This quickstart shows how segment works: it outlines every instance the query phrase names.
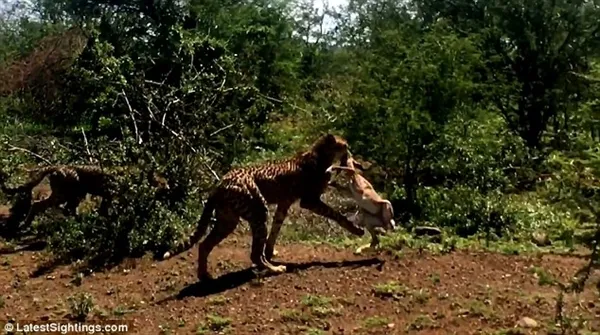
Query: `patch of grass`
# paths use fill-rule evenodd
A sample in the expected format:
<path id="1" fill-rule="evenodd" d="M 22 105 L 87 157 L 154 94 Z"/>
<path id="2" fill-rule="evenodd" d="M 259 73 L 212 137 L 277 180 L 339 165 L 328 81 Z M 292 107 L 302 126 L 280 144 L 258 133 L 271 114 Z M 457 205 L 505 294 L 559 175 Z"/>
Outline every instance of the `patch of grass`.
<path id="1" fill-rule="evenodd" d="M 323 330 L 315 328 L 309 328 L 302 334 L 311 335 L 321 335 L 326 334 Z"/>
<path id="2" fill-rule="evenodd" d="M 110 315 L 111 314 L 107 311 L 103 309 L 97 308 L 95 308 L 94 311 L 94 315 L 98 318 L 103 320 L 107 319 Z"/>
<path id="3" fill-rule="evenodd" d="M 372 291 L 376 297 L 385 298 L 392 298 L 399 301 L 402 297 L 410 296 L 415 303 L 421 304 L 425 304 L 430 298 L 429 291 L 425 289 L 413 290 L 395 281 L 391 281 L 386 283 L 374 285 Z"/>
<path id="4" fill-rule="evenodd" d="M 332 307 L 320 306 L 315 306 L 310 308 L 313 315 L 319 318 L 324 318 L 335 315 L 337 316 L 341 315 L 341 311 L 338 309 Z"/>
<path id="5" fill-rule="evenodd" d="M 497 241 L 489 241 L 486 243 L 475 242 L 470 244 L 472 249 L 477 249 L 484 250 L 492 252 L 496 252 L 508 255 L 519 255 L 527 253 L 533 253 L 540 252 L 542 249 L 538 247 L 534 244 L 530 242 L 519 241 L 509 240 L 499 240 Z"/>
<path id="6" fill-rule="evenodd" d="M 411 292 L 411 295 L 413 299 L 416 303 L 423 304 L 427 303 L 430 297 L 429 292 L 425 289 L 419 289 L 418 291 L 416 290 Z"/>
<path id="7" fill-rule="evenodd" d="M 94 303 L 92 295 L 84 292 L 80 292 L 69 297 L 67 299 L 70 311 L 70 317 L 75 320 L 80 321 L 84 321 L 92 310 L 94 309 Z"/>
<path id="8" fill-rule="evenodd" d="M 434 328 L 438 327 L 437 323 L 428 315 L 419 315 L 407 326 L 408 330 L 421 330 L 430 328 Z"/>
<path id="9" fill-rule="evenodd" d="M 439 284 L 441 280 L 439 274 L 435 273 L 434 273 L 430 275 L 429 278 L 432 282 L 435 285 Z"/>
<path id="10" fill-rule="evenodd" d="M 408 289 L 403 285 L 402 285 L 396 281 L 391 281 L 386 283 L 374 285 L 372 291 L 376 297 L 385 298 L 391 298 L 398 299 L 407 295 Z"/>
<path id="11" fill-rule="evenodd" d="M 340 310 L 332 307 L 332 299 L 330 298 L 316 295 L 312 295 L 308 294 L 302 298 L 302 304 L 305 306 L 310 308 L 311 314 L 319 318 L 324 318 L 333 315 L 340 315 Z"/>
<path id="12" fill-rule="evenodd" d="M 297 310 L 291 309 L 285 309 L 287 310 L 282 310 L 280 313 L 280 317 L 282 321 L 287 322 L 305 323 L 309 321 L 310 319 L 308 316 L 301 312 Z"/>
<path id="13" fill-rule="evenodd" d="M 229 303 L 229 299 L 223 296 L 217 296 L 213 297 L 212 296 L 209 300 L 208 298 L 207 304 L 210 305 L 216 306 L 225 305 L 228 301 Z"/>
<path id="14" fill-rule="evenodd" d="M 500 247 L 500 252 L 507 255 L 519 255 L 523 252 L 523 248 L 519 245 L 515 244 L 507 244 Z"/>
<path id="15" fill-rule="evenodd" d="M 537 293 L 527 297 L 526 301 L 527 303 L 532 304 L 539 306 L 546 304 L 554 303 L 553 299 L 556 297 L 552 296 L 545 296 L 541 294 Z"/>
<path id="16" fill-rule="evenodd" d="M 532 267 L 530 271 L 531 271 L 538 280 L 538 285 L 543 286 L 547 286 L 545 285 L 551 286 L 555 284 L 556 280 L 553 275 L 546 270 L 546 269 L 539 267 Z"/>
<path id="17" fill-rule="evenodd" d="M 128 313 L 131 313 L 135 311 L 135 309 L 120 305 L 113 309 L 113 315 L 118 316 L 122 316 Z"/>
<path id="18" fill-rule="evenodd" d="M 386 326 L 390 323 L 389 319 L 385 317 L 378 316 L 374 316 L 368 318 L 363 321 L 363 326 L 368 329 L 378 328 Z"/>
<path id="19" fill-rule="evenodd" d="M 471 301 L 468 305 L 467 310 L 461 310 L 461 314 L 465 314 L 474 317 L 481 318 L 487 320 L 494 319 L 495 317 L 494 311 L 487 305 L 480 301 Z"/>
<path id="20" fill-rule="evenodd" d="M 407 230 L 400 227 L 395 231 L 381 237 L 380 247 L 382 251 L 402 257 L 402 250 L 417 250 L 434 254 L 443 254 L 459 250 L 485 251 L 513 255 L 518 255 L 536 253 L 547 253 L 568 252 L 557 243 L 545 247 L 539 247 L 530 241 L 522 239 L 511 239 L 485 240 L 480 233 L 467 237 L 461 237 L 452 234 L 450 230 L 444 230 L 440 241 L 435 242 L 428 238 L 417 237 Z M 368 238 L 356 239 L 350 239 L 338 228 L 334 227 L 326 231 L 313 228 L 308 229 L 303 227 L 312 227 L 313 218 L 297 213 L 292 213 L 293 220 L 300 220 L 303 224 L 284 227 L 281 235 L 285 240 L 306 243 L 312 245 L 326 244 L 332 247 L 351 248 L 367 242 Z M 434 274 L 430 279 L 435 283 L 439 283 Z M 339 201 L 339 199 L 332 197 L 333 201 Z"/>
<path id="21" fill-rule="evenodd" d="M 206 316 L 206 321 L 198 326 L 196 333 L 197 335 L 208 334 L 214 332 L 224 332 L 228 329 L 232 322 L 231 319 L 219 316 L 219 315 L 210 314 Z"/>
<path id="22" fill-rule="evenodd" d="M 302 304 L 308 307 L 325 307 L 330 306 L 331 302 L 331 298 L 315 295 L 311 295 L 309 294 L 310 295 L 305 295 L 302 299 Z"/>

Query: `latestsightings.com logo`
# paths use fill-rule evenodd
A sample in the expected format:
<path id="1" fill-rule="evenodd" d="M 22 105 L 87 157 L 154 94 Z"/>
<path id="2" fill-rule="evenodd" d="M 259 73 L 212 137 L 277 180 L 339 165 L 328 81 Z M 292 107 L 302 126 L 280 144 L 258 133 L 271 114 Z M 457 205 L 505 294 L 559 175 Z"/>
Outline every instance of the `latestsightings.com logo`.
<path id="1" fill-rule="evenodd" d="M 7 322 L 4 326 L 4 331 L 8 333 L 12 333 L 16 332 L 21 333 L 58 333 L 62 334 L 81 333 L 87 334 L 104 333 L 128 333 L 132 328 L 130 324 L 124 321 L 116 321 L 114 322 L 91 323 L 69 322 Z"/>

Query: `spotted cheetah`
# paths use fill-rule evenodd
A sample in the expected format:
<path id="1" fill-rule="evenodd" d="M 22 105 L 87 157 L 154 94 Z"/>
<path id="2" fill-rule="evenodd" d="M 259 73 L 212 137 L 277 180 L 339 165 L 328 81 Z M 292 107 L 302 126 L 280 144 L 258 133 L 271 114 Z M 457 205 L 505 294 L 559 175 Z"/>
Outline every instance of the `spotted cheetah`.
<path id="1" fill-rule="evenodd" d="M 209 196 L 195 232 L 183 243 L 170 252 L 165 253 L 163 259 L 169 258 L 190 248 L 200 240 L 208 229 L 213 212 L 215 212 L 216 222 L 208 235 L 198 246 L 198 262 L 197 275 L 199 281 L 212 279 L 207 267 L 207 262 L 210 252 L 235 229 L 241 219 L 248 221 L 251 228 L 252 242 L 250 258 L 259 269 L 264 269 L 277 273 L 286 272 L 286 266 L 274 266 L 270 261 L 274 254 L 274 247 L 283 222 L 291 205 L 298 201 L 301 207 L 317 214 L 335 221 L 352 234 L 359 236 L 364 235 L 364 229 L 355 226 L 343 215 L 322 202 L 321 196 L 327 187 L 331 176 L 326 170 L 338 158 L 344 166 L 350 154 L 347 143 L 343 138 L 327 133 L 315 141 L 309 150 L 299 153 L 288 159 L 234 169 L 225 174 L 219 183 Z M 277 204 L 272 226 L 267 237 L 267 228 L 268 204 Z"/>
<path id="2" fill-rule="evenodd" d="M 29 193 L 47 176 L 49 180 L 51 194 L 46 198 L 35 202 L 34 200 L 24 221 L 24 226 L 30 225 L 36 215 L 51 207 L 65 203 L 64 211 L 65 215 L 75 215 L 78 206 L 88 193 L 94 195 L 102 197 L 102 201 L 100 207 L 100 213 L 105 216 L 108 211 L 108 207 L 113 197 L 113 193 L 116 189 L 114 176 L 107 170 L 95 165 L 53 165 L 29 170 L 30 176 L 30 180 L 21 186 L 11 189 L 4 185 L 4 177 L 0 182 L 0 188 L 7 194 L 20 194 Z M 169 187 L 165 179 L 157 175 L 151 181 L 153 185 L 168 189 Z"/>
<path id="3" fill-rule="evenodd" d="M 100 209 L 103 214 L 107 213 L 109 203 L 112 197 L 111 191 L 113 190 L 112 185 L 114 181 L 112 176 L 103 171 L 103 169 L 97 166 L 75 165 L 53 165 L 29 170 L 30 176 L 30 180 L 24 184 L 8 192 L 5 186 L 4 189 L 5 193 L 29 192 L 43 180 L 47 176 L 49 181 L 51 192 L 49 196 L 45 199 L 33 202 L 30 210 L 24 222 L 25 227 L 30 225 L 36 215 L 51 207 L 65 203 L 64 211 L 66 215 L 74 215 L 80 202 L 85 198 L 86 194 L 96 195 L 102 197 L 102 202 Z"/>

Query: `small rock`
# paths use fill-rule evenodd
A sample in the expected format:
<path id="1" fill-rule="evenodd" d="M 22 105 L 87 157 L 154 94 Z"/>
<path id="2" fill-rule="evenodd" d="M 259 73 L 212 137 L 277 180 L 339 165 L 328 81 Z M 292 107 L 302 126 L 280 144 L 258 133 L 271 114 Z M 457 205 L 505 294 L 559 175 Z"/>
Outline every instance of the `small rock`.
<path id="1" fill-rule="evenodd" d="M 547 234 L 543 232 L 533 232 L 531 236 L 531 241 L 535 244 L 540 247 L 548 246 L 552 244 Z"/>
<path id="2" fill-rule="evenodd" d="M 395 324 L 394 323 L 390 323 L 386 325 L 388 326 L 387 327 L 391 329 L 395 327 Z"/>
<path id="3" fill-rule="evenodd" d="M 422 236 L 426 235 L 431 236 L 437 236 L 442 234 L 442 232 L 439 228 L 430 226 L 418 226 L 413 229 L 413 233 L 417 235 L 418 236 Z"/>
<path id="4" fill-rule="evenodd" d="M 538 322 L 535 320 L 531 318 L 527 317 L 523 317 L 518 321 L 517 326 L 524 328 L 537 328 L 538 326 Z"/>

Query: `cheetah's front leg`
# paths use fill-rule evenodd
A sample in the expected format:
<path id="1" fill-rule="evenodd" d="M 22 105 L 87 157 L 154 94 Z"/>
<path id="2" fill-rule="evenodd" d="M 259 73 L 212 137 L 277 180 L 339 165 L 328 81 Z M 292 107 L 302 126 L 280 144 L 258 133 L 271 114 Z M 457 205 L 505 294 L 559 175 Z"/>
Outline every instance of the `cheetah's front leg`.
<path id="1" fill-rule="evenodd" d="M 268 261 L 265 255 L 265 249 L 267 242 L 267 225 L 266 225 L 268 209 L 265 204 L 264 208 L 254 208 L 254 212 L 250 214 L 252 216 L 248 219 L 251 228 L 252 236 L 251 257 L 251 261 L 260 269 L 267 269 L 274 273 L 283 273 L 286 271 L 286 267 L 282 265 L 278 266 L 275 266 Z"/>
<path id="2" fill-rule="evenodd" d="M 274 247 L 280 231 L 282 225 L 284 221 L 291 204 L 287 203 L 280 203 L 277 207 L 276 211 L 274 215 L 272 226 L 267 239 L 265 250 L 265 255 L 266 259 L 270 261 L 272 258 L 278 254 Z"/>

